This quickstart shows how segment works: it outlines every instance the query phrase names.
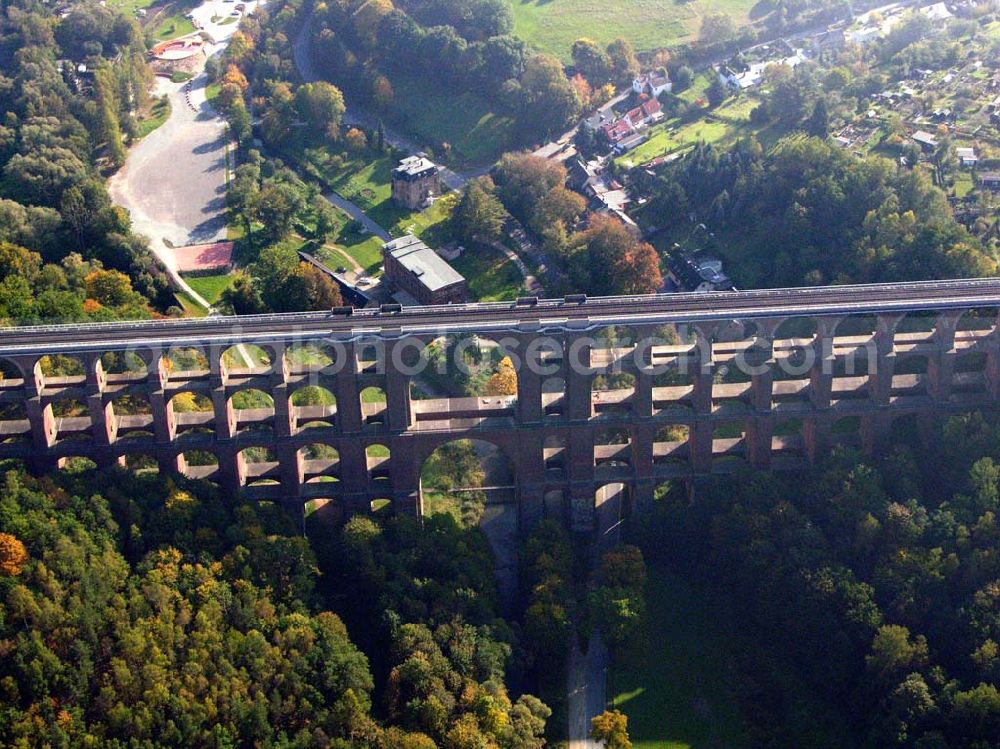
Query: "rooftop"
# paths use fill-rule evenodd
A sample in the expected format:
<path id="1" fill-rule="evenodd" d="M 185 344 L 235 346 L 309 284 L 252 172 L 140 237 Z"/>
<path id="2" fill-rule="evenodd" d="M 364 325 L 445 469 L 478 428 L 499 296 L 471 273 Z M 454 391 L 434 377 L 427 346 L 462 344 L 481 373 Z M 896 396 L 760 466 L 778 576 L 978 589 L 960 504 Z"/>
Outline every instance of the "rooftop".
<path id="1" fill-rule="evenodd" d="M 421 281 L 423 285 L 432 292 L 465 281 L 464 277 L 453 268 L 434 251 L 414 235 L 407 235 L 390 241 L 383 246 L 383 253 L 390 255 Z"/>
<path id="2" fill-rule="evenodd" d="M 393 177 L 414 177 L 423 175 L 438 170 L 438 166 L 425 157 L 420 155 L 414 155 L 402 159 L 393 171 Z"/>

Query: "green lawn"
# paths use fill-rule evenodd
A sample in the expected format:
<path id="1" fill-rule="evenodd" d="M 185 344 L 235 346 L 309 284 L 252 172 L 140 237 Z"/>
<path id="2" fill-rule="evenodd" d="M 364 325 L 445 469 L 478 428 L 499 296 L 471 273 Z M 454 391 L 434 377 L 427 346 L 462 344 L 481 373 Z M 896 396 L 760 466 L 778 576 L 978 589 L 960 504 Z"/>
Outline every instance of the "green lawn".
<path id="1" fill-rule="evenodd" d="M 164 41 L 188 35 L 196 31 L 196 28 L 190 20 L 184 17 L 184 12 L 179 13 L 167 16 L 156 26 L 152 33 L 155 38 L 160 41 Z"/>
<path id="2" fill-rule="evenodd" d="M 382 263 L 381 249 L 384 242 L 375 235 L 357 233 L 343 230 L 335 240 L 334 254 L 341 252 L 349 256 L 362 266 L 369 275 L 378 275 L 378 270 Z M 340 265 L 349 266 L 336 258 L 334 268 Z M 321 258 L 327 251 L 327 247 L 320 252 Z"/>
<path id="3" fill-rule="evenodd" d="M 614 705 L 628 715 L 629 732 L 634 749 L 705 749 L 722 746 L 732 749 L 748 745 L 732 695 L 727 691 L 730 683 L 724 638 L 713 622 L 706 603 L 682 578 L 651 564 L 648 571 L 645 635 L 648 644 L 645 662 L 637 667 L 618 666 L 613 678 Z"/>
<path id="4" fill-rule="evenodd" d="M 118 8 L 126 12 L 133 13 L 136 9 L 143 8 L 148 8 L 154 4 L 157 0 L 110 0 L 107 4 L 113 8 Z"/>
<path id="5" fill-rule="evenodd" d="M 973 189 L 973 183 L 971 173 L 963 171 L 957 174 L 954 181 L 954 193 L 957 198 L 962 198 L 968 195 Z"/>
<path id="6" fill-rule="evenodd" d="M 752 110 L 759 104 L 758 100 L 750 96 L 742 95 L 733 98 L 718 108 L 712 111 L 712 117 L 720 119 L 729 122 L 740 124 L 749 122 Z"/>
<path id="7" fill-rule="evenodd" d="M 232 283 L 235 278 L 230 272 L 210 275 L 185 275 L 184 279 L 192 288 L 196 292 L 212 305 L 218 302 L 222 294 Z"/>
<path id="8" fill-rule="evenodd" d="M 625 166 L 643 164 L 659 156 L 665 155 L 699 142 L 713 143 L 731 136 L 740 129 L 726 123 L 702 119 L 679 127 L 676 120 L 671 120 L 653 128 L 652 135 L 649 140 L 615 160 Z"/>
<path id="9" fill-rule="evenodd" d="M 410 212 L 396 204 L 391 200 L 391 173 L 396 163 L 395 157 L 383 156 L 370 161 L 364 157 L 347 162 L 337 171 L 327 171 L 326 176 L 336 191 L 345 198 L 356 204 L 374 221 L 387 229 Z"/>
<path id="10" fill-rule="evenodd" d="M 516 266 L 497 250 L 487 246 L 477 245 L 468 248 L 462 256 L 450 264 L 467 279 L 470 298 L 477 301 L 498 301 L 515 299 L 523 290 L 523 279 Z"/>
<path id="11" fill-rule="evenodd" d="M 179 291 L 175 293 L 175 297 L 184 311 L 184 317 L 203 317 L 207 315 L 207 310 L 202 307 L 183 291 Z"/>
<path id="12" fill-rule="evenodd" d="M 398 220 L 394 226 L 389 228 L 390 235 L 401 236 L 407 233 L 411 233 L 422 239 L 431 247 L 437 248 L 449 242 L 454 238 L 450 230 L 449 220 L 458 201 L 459 197 L 457 193 L 449 193 L 436 201 L 427 209 L 419 213 L 409 214 Z"/>
<path id="13" fill-rule="evenodd" d="M 509 0 L 515 19 L 515 33 L 540 50 L 553 54 L 568 62 L 572 43 L 580 37 L 588 37 L 604 45 L 617 37 L 625 37 L 641 52 L 697 39 L 702 16 L 718 12 L 728 13 L 739 25 L 747 22 L 754 0 L 697 0 L 687 3 L 671 0 Z"/>
<path id="14" fill-rule="evenodd" d="M 704 71 L 697 75 L 689 87 L 678 94 L 681 98 L 690 103 L 707 97 L 707 90 L 711 83 L 712 77 L 714 73 L 710 71 Z"/>
<path id="15" fill-rule="evenodd" d="M 447 143 L 451 149 L 448 161 L 465 165 L 486 165 L 495 162 L 503 152 L 515 149 L 513 119 L 492 112 L 487 102 L 469 91 L 457 93 L 452 89 L 443 88 L 428 76 L 407 76 L 395 74 L 392 81 L 395 93 L 391 113 L 394 124 L 414 135 L 419 144 L 430 148 L 435 159 L 440 161 L 446 158 L 441 144 Z"/>
<path id="16" fill-rule="evenodd" d="M 138 121 L 138 138 L 142 138 L 152 132 L 159 127 L 169 118 L 171 111 L 169 100 L 166 95 L 161 98 L 154 101 L 148 115 Z"/>

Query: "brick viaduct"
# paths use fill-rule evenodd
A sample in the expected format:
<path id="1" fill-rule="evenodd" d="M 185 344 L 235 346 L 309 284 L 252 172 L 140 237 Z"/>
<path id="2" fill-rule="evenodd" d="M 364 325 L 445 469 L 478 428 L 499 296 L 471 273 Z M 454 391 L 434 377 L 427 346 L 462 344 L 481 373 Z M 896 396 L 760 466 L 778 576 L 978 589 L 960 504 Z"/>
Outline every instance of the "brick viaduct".
<path id="1" fill-rule="evenodd" d="M 921 434 L 939 414 L 994 408 L 1000 395 L 1000 279 L 974 281 L 586 300 L 521 300 L 517 303 L 223 319 L 9 329 L 0 332 L 0 458 L 22 458 L 42 472 L 81 456 L 104 466 L 117 462 L 213 480 L 233 495 L 300 506 L 313 499 L 333 501 L 347 514 L 386 507 L 401 513 L 421 512 L 420 468 L 434 449 L 451 440 L 470 437 L 497 445 L 512 466 L 521 523 L 555 512 L 579 531 L 593 528 L 595 493 L 608 485 L 624 485 L 634 504 L 649 502 L 658 483 L 751 467 L 792 469 L 814 462 L 840 441 L 876 451 L 896 430 Z M 407 370 L 419 349 L 442 336 L 470 335 L 510 353 L 518 364 L 516 397 L 415 398 L 428 385 Z"/>

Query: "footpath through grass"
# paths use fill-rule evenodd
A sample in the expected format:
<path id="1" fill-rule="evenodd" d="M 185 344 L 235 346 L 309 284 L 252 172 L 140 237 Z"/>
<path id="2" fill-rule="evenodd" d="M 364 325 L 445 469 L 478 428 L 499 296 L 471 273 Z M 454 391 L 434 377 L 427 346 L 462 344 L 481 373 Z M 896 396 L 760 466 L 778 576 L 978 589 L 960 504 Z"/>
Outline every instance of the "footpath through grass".
<path id="1" fill-rule="evenodd" d="M 749 745 L 729 686 L 732 682 L 724 637 L 712 620 L 706 601 L 681 577 L 654 563 L 648 569 L 644 656 L 638 664 L 620 664 L 609 687 L 615 707 L 628 715 L 630 736 L 635 749 L 707 749 L 712 746 L 733 749 Z"/>

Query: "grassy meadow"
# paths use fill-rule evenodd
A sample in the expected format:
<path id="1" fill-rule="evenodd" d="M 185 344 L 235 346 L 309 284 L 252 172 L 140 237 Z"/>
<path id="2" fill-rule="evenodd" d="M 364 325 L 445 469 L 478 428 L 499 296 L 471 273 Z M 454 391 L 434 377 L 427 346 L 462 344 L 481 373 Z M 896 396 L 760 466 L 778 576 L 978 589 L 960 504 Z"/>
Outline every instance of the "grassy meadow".
<path id="1" fill-rule="evenodd" d="M 629 39 L 639 52 L 696 40 L 702 16 L 724 11 L 739 24 L 746 24 L 754 13 L 755 0 L 695 0 L 691 3 L 674 0 L 510 0 L 515 20 L 515 32 L 535 47 L 569 62 L 571 45 L 579 37 L 588 37 L 604 45 L 617 37 Z"/>

